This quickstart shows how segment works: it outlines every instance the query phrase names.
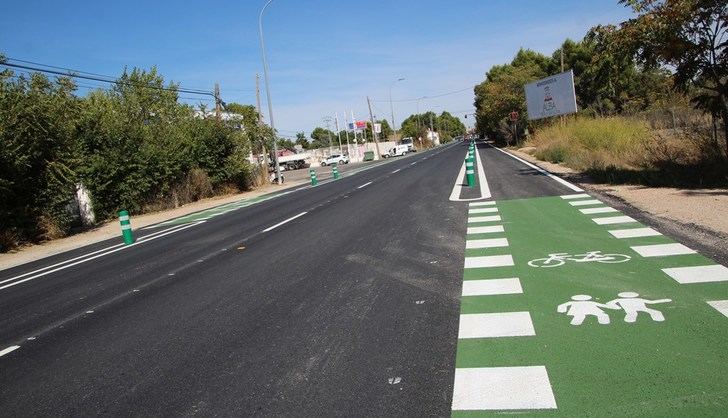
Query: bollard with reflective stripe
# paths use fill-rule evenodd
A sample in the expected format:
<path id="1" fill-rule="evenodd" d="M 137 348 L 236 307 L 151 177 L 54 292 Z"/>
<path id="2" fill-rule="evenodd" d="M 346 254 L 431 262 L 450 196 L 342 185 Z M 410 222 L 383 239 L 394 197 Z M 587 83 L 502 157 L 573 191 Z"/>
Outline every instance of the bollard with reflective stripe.
<path id="1" fill-rule="evenodd" d="M 311 179 L 311 184 L 312 186 L 316 186 L 318 184 L 317 177 L 314 167 L 309 170 L 310 177 Z"/>
<path id="2" fill-rule="evenodd" d="M 339 164 L 335 163 L 332 166 L 332 170 L 333 178 L 335 179 L 339 179 L 340 177 L 340 176 L 337 165 Z"/>
<path id="3" fill-rule="evenodd" d="M 474 187 L 475 184 L 474 165 L 472 161 L 467 161 L 466 164 L 466 173 L 467 183 L 468 187 Z"/>
<path id="4" fill-rule="evenodd" d="M 129 245 L 134 243 L 134 239 L 128 211 L 124 210 L 119 212 L 119 217 L 122 233 L 124 244 Z"/>

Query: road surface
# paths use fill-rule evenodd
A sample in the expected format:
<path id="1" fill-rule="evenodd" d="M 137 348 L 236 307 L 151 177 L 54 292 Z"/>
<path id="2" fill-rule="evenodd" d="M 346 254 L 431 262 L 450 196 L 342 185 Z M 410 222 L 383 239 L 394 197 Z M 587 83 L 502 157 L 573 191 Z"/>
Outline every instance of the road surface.
<path id="1" fill-rule="evenodd" d="M 348 172 L 342 179 L 228 204 L 136 231 L 138 244 L 123 247 L 118 238 L 0 272 L 0 403 L 4 416 L 168 415 L 417 416 L 475 415 L 492 412 L 539 412 L 574 415 L 719 415 L 728 409 L 728 269 L 649 226 L 649 219 L 638 214 L 625 215 L 572 185 L 538 170 L 485 143 L 478 143 L 478 187 L 462 187 L 466 144 L 460 143 Z"/>

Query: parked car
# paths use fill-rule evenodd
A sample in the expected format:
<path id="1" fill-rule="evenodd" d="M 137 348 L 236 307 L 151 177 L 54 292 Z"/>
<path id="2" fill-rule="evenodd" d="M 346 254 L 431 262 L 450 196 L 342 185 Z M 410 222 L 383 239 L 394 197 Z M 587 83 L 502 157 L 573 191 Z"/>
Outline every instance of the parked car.
<path id="1" fill-rule="evenodd" d="M 335 163 L 340 164 L 348 164 L 349 160 L 348 156 L 344 155 L 334 154 L 325 159 L 321 162 L 321 166 L 325 166 L 330 165 Z"/>

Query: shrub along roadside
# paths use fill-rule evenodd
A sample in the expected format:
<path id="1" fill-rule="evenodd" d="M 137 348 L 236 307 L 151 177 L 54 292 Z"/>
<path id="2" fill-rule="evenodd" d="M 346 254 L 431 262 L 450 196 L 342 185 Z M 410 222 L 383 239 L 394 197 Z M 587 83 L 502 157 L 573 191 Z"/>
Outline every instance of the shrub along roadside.
<path id="1" fill-rule="evenodd" d="M 247 189 L 252 181 L 252 168 L 247 160 L 251 140 L 237 121 L 221 121 L 196 117 L 192 107 L 177 102 L 178 96 L 173 84 L 166 84 L 154 68 L 149 71 L 135 70 L 123 74 L 114 89 L 93 91 L 83 98 L 75 95 L 75 86 L 70 79 L 62 78 L 52 81 L 40 74 L 24 76 L 5 71 L 0 73 L 0 253 L 21 243 L 53 238 L 69 233 L 75 224 L 67 206 L 73 197 L 77 184 L 83 184 L 90 192 L 96 219 L 103 220 L 114 218 L 120 209 L 128 209 L 132 214 L 175 206 L 223 191 Z"/>
<path id="2" fill-rule="evenodd" d="M 626 183 L 656 186 L 707 187 L 728 185 L 728 163 L 720 144 L 716 144 L 708 129 L 697 126 L 685 129 L 651 130 L 645 120 L 623 117 L 595 118 L 567 118 L 565 125 L 554 123 L 541 129 L 527 141 L 527 145 L 535 148 L 533 155 L 540 159 L 564 165 L 587 174 L 596 181 L 611 183 Z"/>

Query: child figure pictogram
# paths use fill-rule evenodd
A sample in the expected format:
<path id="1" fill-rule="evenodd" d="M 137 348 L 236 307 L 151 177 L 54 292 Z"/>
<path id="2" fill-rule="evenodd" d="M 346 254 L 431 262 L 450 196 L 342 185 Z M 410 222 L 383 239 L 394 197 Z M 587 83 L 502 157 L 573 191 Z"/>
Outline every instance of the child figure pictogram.
<path id="1" fill-rule="evenodd" d="M 647 313 L 654 322 L 661 322 L 665 321 L 664 315 L 658 310 L 647 307 L 648 304 L 655 304 L 672 302 L 672 299 L 665 299 L 651 300 L 640 298 L 638 293 L 634 292 L 622 292 L 618 294 L 618 298 L 604 304 L 592 300 L 591 295 L 575 295 L 571 297 L 571 301 L 562 304 L 557 307 L 557 312 L 565 314 L 572 317 L 570 325 L 581 325 L 585 320 L 587 316 L 592 316 L 596 317 L 599 324 L 605 325 L 610 323 L 610 316 L 602 309 L 621 310 L 625 313 L 624 321 L 630 323 L 636 322 L 639 312 Z"/>

